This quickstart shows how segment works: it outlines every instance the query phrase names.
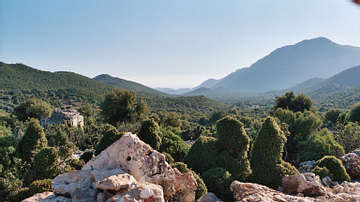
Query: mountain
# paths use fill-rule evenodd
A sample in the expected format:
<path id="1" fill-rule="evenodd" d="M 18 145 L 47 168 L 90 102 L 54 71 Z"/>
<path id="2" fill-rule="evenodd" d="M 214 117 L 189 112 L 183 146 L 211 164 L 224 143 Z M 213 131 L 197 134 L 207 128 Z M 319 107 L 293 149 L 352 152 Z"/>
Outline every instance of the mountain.
<path id="1" fill-rule="evenodd" d="M 167 96 L 167 94 L 161 92 L 145 86 L 141 84 L 135 82 L 129 81 L 111 76 L 106 74 L 103 74 L 99 75 L 92 79 L 107 84 L 114 87 L 118 87 L 122 89 L 129 90 L 136 92 L 145 92 L 154 94 L 158 95 Z"/>
<path id="2" fill-rule="evenodd" d="M 274 51 L 247 68 L 240 69 L 234 72 L 222 79 L 210 88 L 217 88 L 219 87 L 230 88 L 243 91 L 267 91 L 272 90 L 285 89 L 315 77 L 326 78 L 332 76 L 348 67 L 356 66 L 360 64 L 360 48 L 337 44 L 323 37 L 302 41 L 294 45 L 285 46 Z"/>
<path id="3" fill-rule="evenodd" d="M 175 95 L 185 95 L 190 92 L 194 91 L 201 88 L 209 88 L 217 83 L 220 80 L 213 79 L 209 79 L 200 84 L 200 85 L 193 88 L 185 88 L 175 89 L 177 90 L 170 88 L 155 88 L 155 89 L 164 93 Z M 192 94 L 199 95 L 196 92 Z"/>
<path id="4" fill-rule="evenodd" d="M 113 88 L 112 86 L 102 83 L 81 75 L 71 72 L 51 72 L 38 70 L 23 64 L 7 64 L 0 61 L 0 83 L 1 89 L 5 90 L 22 89 L 33 89 L 46 90 L 69 89 L 79 89 L 83 91 L 88 92 L 94 93 L 97 95 L 101 95 L 107 92 L 110 92 Z"/>

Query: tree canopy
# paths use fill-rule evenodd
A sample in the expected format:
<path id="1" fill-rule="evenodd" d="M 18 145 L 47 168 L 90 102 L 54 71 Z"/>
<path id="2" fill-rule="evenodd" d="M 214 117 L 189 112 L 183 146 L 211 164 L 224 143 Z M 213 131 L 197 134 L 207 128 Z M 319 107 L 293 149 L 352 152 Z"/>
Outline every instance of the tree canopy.
<path id="1" fill-rule="evenodd" d="M 311 98 L 306 95 L 301 93 L 297 96 L 293 93 L 295 92 L 289 91 L 291 92 L 286 92 L 284 95 L 280 96 L 275 96 L 275 100 L 274 111 L 279 108 L 286 109 L 290 110 L 294 112 L 299 112 L 297 111 L 303 112 L 306 110 L 313 110 L 313 105 L 314 103 Z"/>
<path id="2" fill-rule="evenodd" d="M 50 116 L 53 109 L 51 105 L 48 103 L 39 99 L 30 99 L 22 103 L 16 108 L 15 107 L 14 113 L 20 121 L 25 121 L 29 118 L 36 118 L 40 120 L 42 116 L 45 117 L 45 118 Z"/>

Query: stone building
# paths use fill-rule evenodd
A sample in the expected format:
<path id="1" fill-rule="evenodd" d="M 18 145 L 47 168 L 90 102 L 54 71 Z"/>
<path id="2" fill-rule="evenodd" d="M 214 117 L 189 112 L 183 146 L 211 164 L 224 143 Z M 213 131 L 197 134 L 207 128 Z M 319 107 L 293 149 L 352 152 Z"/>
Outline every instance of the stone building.
<path id="1" fill-rule="evenodd" d="M 83 127 L 84 123 L 84 121 L 83 116 L 79 114 L 76 110 L 64 110 L 64 111 L 58 108 L 53 111 L 51 116 L 50 117 L 45 119 L 43 116 L 42 119 L 40 121 L 41 126 L 48 124 L 52 125 L 53 124 L 60 124 L 64 123 L 68 124 L 71 123 L 73 127 L 74 126 L 78 126 Z"/>

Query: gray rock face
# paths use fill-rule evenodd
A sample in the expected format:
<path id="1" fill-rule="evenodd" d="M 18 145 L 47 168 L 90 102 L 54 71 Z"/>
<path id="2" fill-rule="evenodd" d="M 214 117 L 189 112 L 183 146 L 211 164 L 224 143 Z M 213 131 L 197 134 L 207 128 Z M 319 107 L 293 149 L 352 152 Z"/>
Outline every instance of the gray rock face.
<path id="1" fill-rule="evenodd" d="M 305 173 L 298 175 L 286 176 L 281 180 L 282 186 L 282 192 L 287 194 L 296 195 L 296 194 L 301 193 L 305 195 L 306 196 L 316 197 L 317 196 L 321 196 L 325 195 L 326 191 L 322 184 L 320 178 L 313 173 Z"/>
<path id="2" fill-rule="evenodd" d="M 313 160 L 311 161 L 306 161 L 299 164 L 299 169 L 298 169 L 300 173 L 304 173 L 311 172 L 312 169 L 316 163 L 317 162 Z"/>
<path id="3" fill-rule="evenodd" d="M 341 157 L 341 161 L 342 160 L 347 172 L 352 179 L 360 179 L 360 156 L 354 152 L 356 152 L 359 150 L 358 154 L 359 152 L 360 154 L 360 149 L 356 149 L 358 150 L 355 150 L 351 153 L 349 153 Z"/>

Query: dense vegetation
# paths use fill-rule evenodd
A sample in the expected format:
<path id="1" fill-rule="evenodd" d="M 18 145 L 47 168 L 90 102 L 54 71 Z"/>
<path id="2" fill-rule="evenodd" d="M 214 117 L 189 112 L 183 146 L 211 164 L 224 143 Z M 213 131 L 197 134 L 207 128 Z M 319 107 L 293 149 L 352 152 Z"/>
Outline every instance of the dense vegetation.
<path id="1" fill-rule="evenodd" d="M 228 185 L 234 180 L 264 184 L 277 189 L 282 176 L 289 174 L 297 174 L 296 166 L 301 162 L 307 160 L 316 160 L 317 164 L 313 172 L 323 177 L 329 176 L 334 180 L 350 180 L 338 157 L 352 151 L 360 146 L 359 101 L 326 97 L 319 109 L 319 101 L 312 99 L 306 95 L 289 92 L 269 98 L 263 97 L 244 97 L 230 104 L 212 100 L 204 96 L 178 97 L 165 97 L 145 92 L 135 92 L 109 87 L 104 84 L 88 84 L 83 89 L 81 81 L 78 88 L 63 86 L 57 88 L 57 84 L 67 80 L 56 80 L 57 73 L 45 73 L 20 64 L 10 65 L 2 63 L 2 72 L 7 68 L 18 68 L 12 73 L 1 76 L 15 76 L 18 70 L 18 77 L 32 80 L 32 77 L 23 77 L 25 69 L 30 76 L 53 76 L 54 81 L 46 87 L 39 84 L 35 90 L 30 83 L 22 83 L 11 86 L 5 85 L 1 91 L 0 126 L 0 179 L 1 201 L 19 201 L 38 192 L 49 190 L 50 180 L 58 174 L 80 169 L 88 161 L 122 136 L 125 131 L 135 133 L 144 141 L 165 155 L 168 162 L 182 172 L 192 171 L 199 185 L 196 195 L 197 199 L 209 190 L 225 201 L 231 201 L 232 196 Z M 74 127 L 70 124 L 48 125 L 40 126 L 39 118 L 48 116 L 53 108 L 76 109 L 84 116 L 84 127 Z M 72 151 L 90 149 L 79 159 L 70 159 Z M 359 97 L 355 90 L 350 94 L 341 94 L 341 96 Z M 92 85 L 106 86 L 103 90 L 90 89 Z"/>

